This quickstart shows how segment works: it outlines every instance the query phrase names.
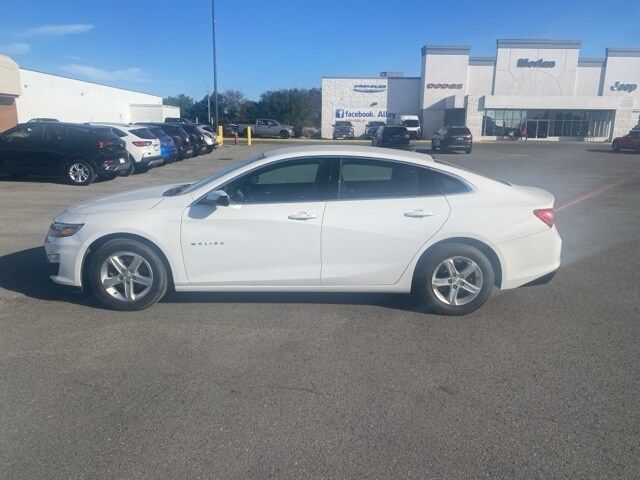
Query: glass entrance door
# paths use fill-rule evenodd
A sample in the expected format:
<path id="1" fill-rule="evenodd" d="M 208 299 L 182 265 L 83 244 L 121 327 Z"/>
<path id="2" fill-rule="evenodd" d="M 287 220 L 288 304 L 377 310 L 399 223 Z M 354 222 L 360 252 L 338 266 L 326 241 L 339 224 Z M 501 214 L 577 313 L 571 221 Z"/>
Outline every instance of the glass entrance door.
<path id="1" fill-rule="evenodd" d="M 526 126 L 527 138 L 548 138 L 549 120 L 526 120 Z"/>
<path id="2" fill-rule="evenodd" d="M 538 122 L 537 129 L 537 133 L 536 138 L 548 138 L 549 122 L 548 120 L 539 120 Z"/>

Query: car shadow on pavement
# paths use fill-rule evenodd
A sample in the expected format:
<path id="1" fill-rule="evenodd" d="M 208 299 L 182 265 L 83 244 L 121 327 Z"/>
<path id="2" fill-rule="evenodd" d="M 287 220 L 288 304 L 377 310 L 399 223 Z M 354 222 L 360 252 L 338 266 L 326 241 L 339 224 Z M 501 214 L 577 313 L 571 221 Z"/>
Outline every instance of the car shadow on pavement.
<path id="1" fill-rule="evenodd" d="M 418 310 L 415 300 L 410 295 L 381 293 L 342 293 L 284 292 L 222 292 L 218 293 L 182 292 L 168 291 L 161 303 L 251 303 L 332 304 L 373 305 L 402 310 Z M 49 278 L 44 247 L 36 247 L 0 256 L 0 288 L 40 300 L 59 301 L 105 309 L 94 296 L 75 291 L 70 288 L 55 284 Z"/>
<path id="2" fill-rule="evenodd" d="M 0 288 L 22 294 L 28 297 L 43 300 L 60 301 L 91 306 L 99 306 L 96 300 L 89 296 L 53 283 L 49 278 L 44 246 L 32 248 L 0 256 Z"/>

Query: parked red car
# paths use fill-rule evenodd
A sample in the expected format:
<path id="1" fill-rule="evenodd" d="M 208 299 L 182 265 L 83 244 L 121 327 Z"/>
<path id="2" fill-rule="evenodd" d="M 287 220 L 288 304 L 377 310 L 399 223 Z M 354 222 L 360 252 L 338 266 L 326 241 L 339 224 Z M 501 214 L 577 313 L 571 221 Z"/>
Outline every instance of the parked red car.
<path id="1" fill-rule="evenodd" d="M 632 130 L 626 135 L 622 137 L 618 137 L 614 139 L 612 143 L 612 147 L 613 151 L 630 150 L 640 152 L 640 130 Z"/>

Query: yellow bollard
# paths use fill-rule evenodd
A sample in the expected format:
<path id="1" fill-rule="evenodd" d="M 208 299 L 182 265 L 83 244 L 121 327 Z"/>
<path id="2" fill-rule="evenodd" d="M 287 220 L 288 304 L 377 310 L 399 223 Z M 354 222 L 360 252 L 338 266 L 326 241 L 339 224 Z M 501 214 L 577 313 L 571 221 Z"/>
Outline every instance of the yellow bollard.
<path id="1" fill-rule="evenodd" d="M 251 130 L 251 127 L 249 126 L 247 126 L 247 140 L 249 147 L 252 143 Z"/>
<path id="2" fill-rule="evenodd" d="M 223 133 L 223 129 L 222 125 L 219 125 L 218 127 L 217 134 L 217 138 L 216 140 L 218 145 L 223 145 L 224 141 Z"/>

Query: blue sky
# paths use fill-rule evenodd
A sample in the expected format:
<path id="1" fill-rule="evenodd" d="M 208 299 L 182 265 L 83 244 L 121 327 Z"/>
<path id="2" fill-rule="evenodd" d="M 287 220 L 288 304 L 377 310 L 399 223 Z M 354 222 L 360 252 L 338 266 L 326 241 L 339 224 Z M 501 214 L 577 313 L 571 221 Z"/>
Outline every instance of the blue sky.
<path id="1" fill-rule="evenodd" d="M 494 55 L 496 38 L 550 38 L 582 40 L 582 57 L 603 57 L 605 46 L 640 46 L 638 1 L 546 1 L 524 2 L 486 1 L 356 0 L 216 0 L 219 89 L 236 88 L 255 100 L 263 90 L 319 86 L 322 75 L 376 75 L 382 70 L 402 71 L 407 75 L 420 75 L 420 48 L 426 44 L 469 44 L 475 56 Z M 150 2 L 131 0 L 39 0 L 2 0 L 0 30 L 0 51 L 10 54 L 22 67 L 163 95 L 185 93 L 199 100 L 212 85 L 210 0 L 157 0 Z"/>

